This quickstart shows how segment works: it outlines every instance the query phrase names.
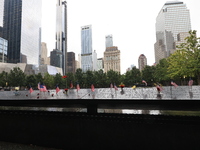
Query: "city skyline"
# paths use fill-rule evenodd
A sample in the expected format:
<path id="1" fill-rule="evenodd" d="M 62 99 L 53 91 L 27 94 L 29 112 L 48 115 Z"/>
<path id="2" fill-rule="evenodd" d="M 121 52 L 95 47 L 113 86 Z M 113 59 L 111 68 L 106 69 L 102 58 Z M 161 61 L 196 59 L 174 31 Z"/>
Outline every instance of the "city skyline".
<path id="1" fill-rule="evenodd" d="M 97 54 L 97 58 L 103 57 L 103 53 L 105 50 L 105 36 L 111 34 L 113 35 L 113 46 L 117 46 L 121 53 L 121 74 L 125 73 L 127 68 L 134 64 L 138 69 L 138 57 L 142 54 L 146 55 L 147 61 L 147 65 L 151 65 L 155 62 L 154 49 L 154 44 L 156 41 L 156 33 L 155 28 L 156 18 L 158 14 L 163 6 L 167 1 L 165 0 L 158 0 L 150 1 L 146 0 L 134 2 L 130 1 L 132 0 L 118 1 L 110 0 L 105 3 L 99 2 L 95 2 L 91 0 L 83 0 L 85 1 L 77 0 L 67 0 L 68 24 L 68 52 L 74 52 L 76 55 L 76 60 L 78 60 L 78 56 L 81 52 L 81 26 L 92 25 L 93 50 L 96 50 Z M 48 53 L 48 57 L 50 52 L 55 48 L 55 15 L 56 1 L 51 1 L 43 0 L 43 7 L 42 34 L 42 42 L 47 43 Z M 200 7 L 200 1 L 192 0 L 183 0 L 184 3 L 190 11 L 191 21 L 191 26 L 192 30 L 197 30 L 197 35 L 199 38 L 200 32 L 200 9 L 197 8 Z"/>

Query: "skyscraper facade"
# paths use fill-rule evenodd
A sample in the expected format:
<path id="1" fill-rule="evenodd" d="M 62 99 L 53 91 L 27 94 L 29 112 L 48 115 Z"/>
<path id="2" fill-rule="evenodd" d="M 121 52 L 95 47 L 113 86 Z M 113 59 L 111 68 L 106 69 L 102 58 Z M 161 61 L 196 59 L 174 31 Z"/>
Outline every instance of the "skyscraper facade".
<path id="1" fill-rule="evenodd" d="M 68 61 L 67 59 L 68 64 L 68 68 L 67 72 L 74 73 L 75 73 L 76 69 L 75 55 L 75 53 L 73 52 L 68 52 L 67 57 L 68 55 Z"/>
<path id="2" fill-rule="evenodd" d="M 84 73 L 85 72 L 88 70 L 91 70 L 92 72 L 93 68 L 93 60 L 92 55 L 93 57 L 92 52 L 92 29 L 91 25 L 86 25 L 88 26 L 82 26 L 81 29 L 81 67 Z"/>
<path id="3" fill-rule="evenodd" d="M 145 55 L 143 54 L 142 53 L 139 57 L 138 62 L 140 72 L 141 71 L 144 69 L 147 64 L 147 59 Z"/>
<path id="4" fill-rule="evenodd" d="M 177 41 L 177 35 L 182 32 L 189 32 L 191 29 L 190 17 L 190 13 L 186 6 L 187 5 L 182 2 L 178 1 L 168 1 L 170 2 L 166 2 L 160 11 L 156 19 L 156 42 L 154 46 L 155 51 L 155 55 L 156 63 L 160 63 L 159 62 L 160 59 L 168 57 L 172 52 L 171 53 L 171 49 L 175 49 L 175 44 L 173 43 Z"/>
<path id="5" fill-rule="evenodd" d="M 7 63 L 7 49 L 8 41 L 0 37 L 0 62 Z"/>
<path id="6" fill-rule="evenodd" d="M 55 49 L 61 51 L 62 53 L 62 63 L 60 67 L 63 69 L 63 74 L 66 74 L 67 72 L 67 2 L 62 0 L 57 0 L 56 9 L 56 45 Z"/>
<path id="7" fill-rule="evenodd" d="M 97 54 L 95 49 L 92 54 L 92 61 L 93 67 L 93 71 L 97 71 Z"/>
<path id="8" fill-rule="evenodd" d="M 0 26 L 0 37 L 4 36 L 3 35 L 3 27 Z"/>
<path id="9" fill-rule="evenodd" d="M 3 18 L 4 4 L 4 0 L 0 0 L 0 27 L 3 27 Z"/>
<path id="10" fill-rule="evenodd" d="M 104 70 L 104 63 L 103 58 L 98 58 L 97 61 L 97 71 L 100 70 Z"/>
<path id="11" fill-rule="evenodd" d="M 120 63 L 121 65 L 120 58 L 120 50 L 118 50 L 118 47 L 114 46 L 112 47 L 107 47 L 105 52 L 104 53 L 104 71 L 107 72 L 110 70 L 111 70 L 121 73 L 121 68 Z"/>
<path id="12" fill-rule="evenodd" d="M 41 27 L 42 1 L 40 0 L 5 0 L 4 3 L 3 24 L 3 38 L 7 40 L 8 40 L 8 62 L 11 63 L 20 63 L 35 64 L 39 64 L 39 56 L 41 45 Z"/>
<path id="13" fill-rule="evenodd" d="M 112 47 L 113 45 L 113 36 L 111 35 L 106 35 L 105 39 L 106 37 L 106 49 L 108 47 Z"/>
<path id="14" fill-rule="evenodd" d="M 41 51 L 40 60 L 41 62 L 40 63 L 41 65 L 46 64 L 48 64 L 47 59 L 47 50 L 48 52 L 47 48 L 47 44 L 44 42 L 42 42 L 41 45 Z"/>
<path id="15" fill-rule="evenodd" d="M 50 65 L 61 68 L 60 66 L 62 66 L 62 52 L 59 50 L 53 49 L 55 50 L 51 51 L 50 56 Z"/>

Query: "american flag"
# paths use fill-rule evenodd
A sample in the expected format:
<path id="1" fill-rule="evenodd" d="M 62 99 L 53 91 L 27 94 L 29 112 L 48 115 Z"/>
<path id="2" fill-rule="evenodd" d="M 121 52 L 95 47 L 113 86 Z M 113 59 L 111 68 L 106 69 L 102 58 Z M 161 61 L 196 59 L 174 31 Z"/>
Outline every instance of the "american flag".
<path id="1" fill-rule="evenodd" d="M 144 82 L 147 87 L 147 82 L 144 80 L 142 80 L 143 84 Z"/>
<path id="2" fill-rule="evenodd" d="M 77 93 L 78 91 L 79 89 L 80 91 L 80 87 L 78 82 L 77 85 Z"/>
<path id="3" fill-rule="evenodd" d="M 39 83 L 38 84 L 38 89 L 42 92 L 46 92 L 47 90 L 46 86 Z"/>
<path id="4" fill-rule="evenodd" d="M 113 88 L 113 84 L 111 82 L 110 87 L 111 88 Z"/>
<path id="5" fill-rule="evenodd" d="M 118 89 L 115 83 L 114 86 L 115 90 L 119 90 Z"/>
<path id="6" fill-rule="evenodd" d="M 192 86 L 193 84 L 193 80 L 191 78 L 188 83 L 189 86 Z"/>
<path id="7" fill-rule="evenodd" d="M 171 85 L 172 85 L 176 88 L 178 86 L 175 82 L 171 81 Z"/>
<path id="8" fill-rule="evenodd" d="M 30 87 L 29 92 L 32 93 L 34 91 L 30 85 Z"/>
<path id="9" fill-rule="evenodd" d="M 38 88 L 40 91 L 40 83 L 38 83 Z"/>
<path id="10" fill-rule="evenodd" d="M 56 89 L 56 95 L 60 90 L 58 86 L 57 84 Z"/>
<path id="11" fill-rule="evenodd" d="M 47 90 L 46 86 L 44 84 L 43 86 L 43 92 L 46 92 Z"/>
<path id="12" fill-rule="evenodd" d="M 73 84 L 71 80 L 70 83 L 70 88 L 73 88 Z"/>
<path id="13" fill-rule="evenodd" d="M 162 91 L 163 89 L 160 85 L 156 85 L 156 87 L 158 91 Z"/>
<path id="14" fill-rule="evenodd" d="M 91 87 L 91 91 L 94 92 L 95 88 L 94 90 L 94 85 L 92 83 Z"/>

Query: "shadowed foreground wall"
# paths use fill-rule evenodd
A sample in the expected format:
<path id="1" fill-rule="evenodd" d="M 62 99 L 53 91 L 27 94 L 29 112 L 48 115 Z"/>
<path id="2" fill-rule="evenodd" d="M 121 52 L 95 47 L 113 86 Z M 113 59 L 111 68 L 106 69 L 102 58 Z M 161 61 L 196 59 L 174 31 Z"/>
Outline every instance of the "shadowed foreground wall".
<path id="1" fill-rule="evenodd" d="M 200 141 L 199 143 L 200 135 L 200 121 L 199 117 L 173 116 L 151 115 L 111 114 L 93 114 L 81 113 L 59 112 L 31 111 L 0 111 L 0 140 L 5 141 L 28 144 L 33 144 L 47 147 L 65 149 L 137 149 L 171 149 L 169 150 L 178 149 L 200 149 Z"/>

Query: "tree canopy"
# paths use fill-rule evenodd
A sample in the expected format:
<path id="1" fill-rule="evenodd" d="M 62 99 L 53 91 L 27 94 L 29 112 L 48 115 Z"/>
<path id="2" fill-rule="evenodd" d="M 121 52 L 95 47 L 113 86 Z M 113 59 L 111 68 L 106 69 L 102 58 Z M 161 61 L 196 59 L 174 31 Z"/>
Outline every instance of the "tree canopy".
<path id="1" fill-rule="evenodd" d="M 189 31 L 190 36 L 186 37 L 185 40 L 186 42 L 179 45 L 177 48 L 176 52 L 171 55 L 168 59 L 169 66 L 168 67 L 168 73 L 169 77 L 173 78 L 180 77 L 197 77 L 199 85 L 200 83 L 200 49 L 199 38 L 196 37 L 196 30 L 192 30 L 194 31 Z"/>

